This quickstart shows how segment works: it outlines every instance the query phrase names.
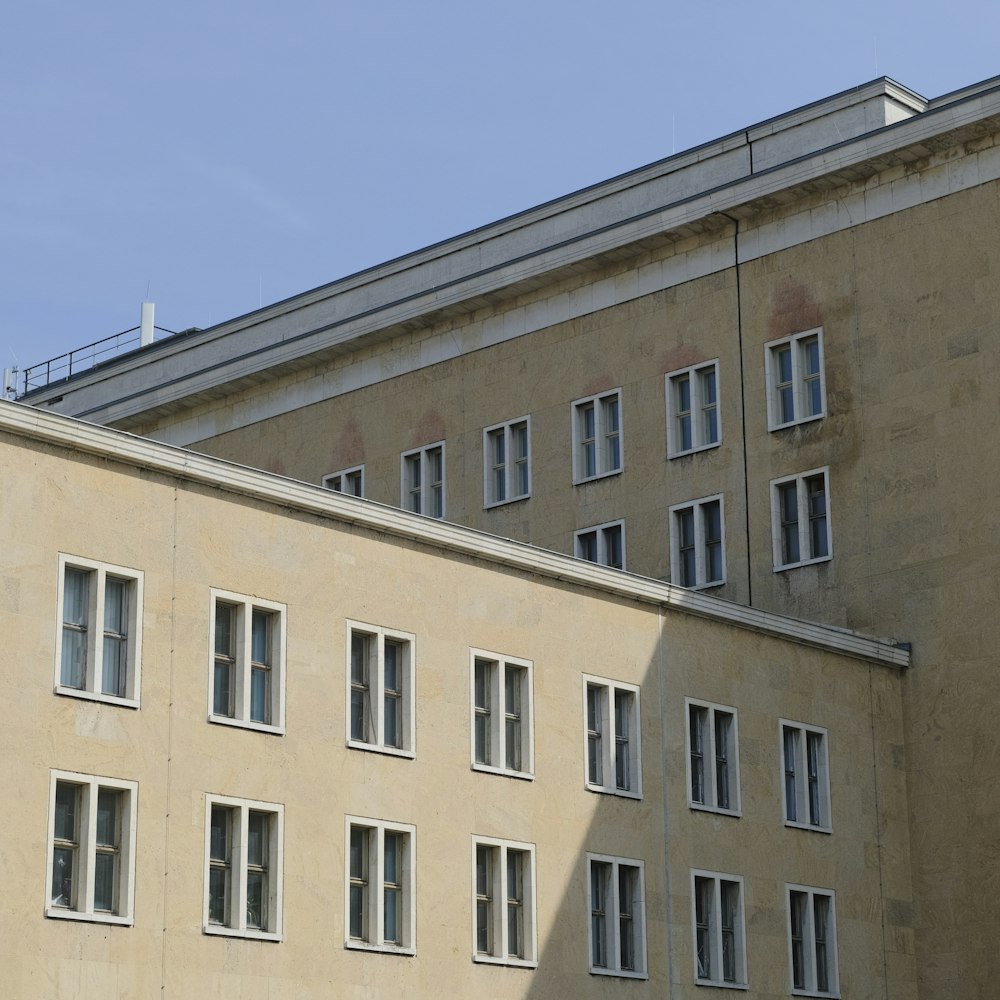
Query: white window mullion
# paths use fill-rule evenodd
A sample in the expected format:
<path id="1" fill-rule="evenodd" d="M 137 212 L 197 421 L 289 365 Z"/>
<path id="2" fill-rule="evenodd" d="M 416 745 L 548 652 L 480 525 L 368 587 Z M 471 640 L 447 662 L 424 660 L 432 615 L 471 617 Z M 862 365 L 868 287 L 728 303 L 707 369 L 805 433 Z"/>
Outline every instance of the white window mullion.
<path id="1" fill-rule="evenodd" d="M 244 808 L 231 810 L 231 833 L 232 837 L 230 871 L 234 912 L 230 912 L 230 926 L 241 932 L 246 932 L 247 884 L 247 853 L 249 810 Z"/>
<path id="2" fill-rule="evenodd" d="M 80 814 L 79 823 L 79 847 L 77 853 L 77 863 L 79 871 L 76 876 L 78 884 L 76 891 L 76 908 L 81 911 L 92 912 L 95 889 L 95 857 L 98 790 L 93 784 L 86 784 L 79 787 Z"/>

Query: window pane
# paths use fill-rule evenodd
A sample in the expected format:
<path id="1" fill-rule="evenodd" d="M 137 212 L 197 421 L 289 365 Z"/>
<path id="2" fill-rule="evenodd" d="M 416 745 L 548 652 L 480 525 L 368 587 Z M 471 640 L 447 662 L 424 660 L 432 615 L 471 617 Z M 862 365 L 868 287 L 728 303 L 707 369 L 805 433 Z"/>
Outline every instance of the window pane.
<path id="1" fill-rule="evenodd" d="M 507 950 L 510 957 L 524 958 L 523 923 L 523 851 L 507 850 L 507 907 L 508 933 Z"/>
<path id="2" fill-rule="evenodd" d="M 351 826 L 350 838 L 349 872 L 350 876 L 349 909 L 349 931 L 350 937 L 361 940 L 367 940 L 366 925 L 367 917 L 365 903 L 368 878 L 368 851 L 369 831 L 365 828 Z"/>
<path id="3" fill-rule="evenodd" d="M 98 794 L 96 841 L 98 846 L 118 847 L 118 821 L 120 793 L 102 788 Z"/>
<path id="4" fill-rule="evenodd" d="M 52 904 L 57 906 L 72 907 L 74 903 L 73 889 L 74 885 L 75 849 L 62 847 L 55 847 L 53 853 L 53 866 L 51 892 L 51 898 Z"/>
<path id="5" fill-rule="evenodd" d="M 229 827 L 230 813 L 228 808 L 213 806 L 211 812 L 210 837 L 210 859 L 229 863 Z"/>
<path id="6" fill-rule="evenodd" d="M 116 911 L 115 888 L 115 883 L 118 855 L 114 853 L 98 852 L 95 856 L 94 910 L 112 913 Z"/>
<path id="7" fill-rule="evenodd" d="M 623 568 L 623 558 L 622 529 L 620 525 L 604 528 L 606 555 L 606 565 L 619 569 Z"/>
<path id="8" fill-rule="evenodd" d="M 793 822 L 797 821 L 796 762 L 797 750 L 797 731 L 789 727 L 783 727 L 783 746 L 786 820 Z"/>
<path id="9" fill-rule="evenodd" d="M 621 970 L 635 970 L 635 936 L 634 903 L 639 870 L 630 866 L 620 865 L 619 870 L 619 958 Z"/>
<path id="10" fill-rule="evenodd" d="M 493 883 L 493 858 L 495 849 L 482 845 L 476 845 L 476 942 L 477 952 L 483 954 L 491 954 L 493 950 L 492 915 Z"/>
<path id="11" fill-rule="evenodd" d="M 715 757 L 717 806 L 721 809 L 730 809 L 730 787 L 729 752 L 730 730 L 732 722 L 732 716 L 727 713 L 715 711 Z"/>
<path id="12" fill-rule="evenodd" d="M 215 620 L 215 651 L 217 655 L 233 658 L 234 654 L 234 622 L 236 610 L 234 606 L 217 602 Z"/>
<path id="13" fill-rule="evenodd" d="M 511 769 L 520 770 L 522 766 L 522 683 L 524 670 L 508 665 L 504 671 L 505 703 L 505 766 Z"/>
<path id="14" fill-rule="evenodd" d="M 265 724 L 270 722 L 269 699 L 269 687 L 270 671 L 262 668 L 253 667 L 251 671 L 251 693 L 250 716 L 251 720 Z"/>
<path id="15" fill-rule="evenodd" d="M 211 868 L 209 875 L 209 923 L 228 925 L 228 902 L 229 870 L 225 868 Z"/>
<path id="16" fill-rule="evenodd" d="M 594 685 L 587 685 L 588 770 L 588 782 L 599 785 L 603 784 L 603 759 L 602 734 L 604 690 Z"/>
<path id="17" fill-rule="evenodd" d="M 61 683 L 66 686 L 82 689 L 86 682 L 87 632 L 87 619 L 89 604 L 89 573 L 67 567 L 64 578 L 62 650 L 61 651 Z"/>
<path id="18" fill-rule="evenodd" d="M 266 928 L 266 917 L 265 913 L 266 899 L 266 873 L 257 871 L 248 871 L 247 878 L 247 896 L 246 923 L 248 928 L 261 929 Z"/>
<path id="19" fill-rule="evenodd" d="M 64 622 L 86 627 L 87 621 L 90 573 L 75 569 L 67 568 L 65 573 L 64 586 L 64 594 L 63 617 Z"/>
<path id="20" fill-rule="evenodd" d="M 607 887 L 610 865 L 601 862 L 591 861 L 591 922 L 592 951 L 591 960 L 594 967 L 606 968 L 608 964 L 607 953 Z"/>
<path id="21" fill-rule="evenodd" d="M 267 853 L 268 815 L 264 813 L 251 811 L 248 818 L 248 832 L 247 861 L 249 865 L 263 868 L 267 866 Z"/>
<path id="22" fill-rule="evenodd" d="M 631 719 L 634 699 L 631 693 L 616 691 L 614 696 L 615 708 L 615 742 L 616 787 L 621 790 L 628 790 L 632 788 L 631 777 L 630 743 Z"/>
<path id="23" fill-rule="evenodd" d="M 252 613 L 251 638 L 251 656 L 252 662 L 262 664 L 270 664 L 271 660 L 269 648 L 271 615 L 254 609 Z"/>
<path id="24" fill-rule="evenodd" d="M 491 685 L 494 666 L 488 661 L 476 659 L 475 665 L 475 762 L 488 765 L 492 763 L 491 716 Z"/>
<path id="25" fill-rule="evenodd" d="M 232 698 L 232 663 L 216 660 L 214 667 L 213 698 L 213 712 L 217 715 L 231 717 L 233 713 Z"/>
<path id="26" fill-rule="evenodd" d="M 691 705 L 689 716 L 690 735 L 691 793 L 692 801 L 701 804 L 706 804 L 704 782 L 704 730 L 707 720 L 707 709 Z"/>
<path id="27" fill-rule="evenodd" d="M 56 839 L 77 842 L 77 815 L 79 799 L 79 790 L 78 786 L 63 782 L 58 782 L 56 790 L 55 815 L 54 834 Z"/>

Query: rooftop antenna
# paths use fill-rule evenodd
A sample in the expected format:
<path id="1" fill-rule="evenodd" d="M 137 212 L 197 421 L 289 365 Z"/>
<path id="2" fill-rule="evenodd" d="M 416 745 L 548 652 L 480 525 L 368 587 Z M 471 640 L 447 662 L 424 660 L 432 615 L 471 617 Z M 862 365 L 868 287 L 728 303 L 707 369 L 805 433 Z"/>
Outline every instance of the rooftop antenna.
<path id="1" fill-rule="evenodd" d="M 19 371 L 18 359 L 12 348 L 8 348 L 14 361 L 13 367 L 4 368 L 2 374 L 2 383 L 0 383 L 0 399 L 13 400 L 17 398 L 17 379 Z"/>
<path id="2" fill-rule="evenodd" d="M 141 305 L 140 340 L 140 346 L 144 347 L 153 343 L 154 337 L 154 303 L 145 300 Z"/>

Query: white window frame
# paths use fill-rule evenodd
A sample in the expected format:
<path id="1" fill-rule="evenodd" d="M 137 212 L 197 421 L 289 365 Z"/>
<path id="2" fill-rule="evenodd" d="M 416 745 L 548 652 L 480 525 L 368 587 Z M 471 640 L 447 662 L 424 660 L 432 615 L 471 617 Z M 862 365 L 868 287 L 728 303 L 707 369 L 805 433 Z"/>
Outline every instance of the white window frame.
<path id="1" fill-rule="evenodd" d="M 58 559 L 58 571 L 54 676 L 54 693 L 132 708 L 140 708 L 141 655 L 143 624 L 143 571 L 61 553 Z M 105 599 L 108 577 L 127 582 L 127 616 L 125 640 L 125 683 L 123 696 L 102 692 L 105 631 Z M 68 569 L 88 574 L 88 607 L 85 625 L 75 627 L 64 620 L 65 581 Z M 79 687 L 64 683 L 62 674 L 63 664 L 63 633 L 68 628 L 84 633 L 86 645 L 83 685 Z"/>
<path id="2" fill-rule="evenodd" d="M 415 634 L 351 620 L 346 620 L 346 731 L 347 747 L 411 758 L 415 755 Z M 386 742 L 385 710 L 388 697 L 385 680 L 385 650 L 387 641 L 399 645 L 401 649 L 399 704 L 399 727 L 401 746 L 395 746 Z M 356 685 L 353 668 L 353 649 L 355 636 L 363 636 L 375 651 L 374 660 L 369 651 L 367 683 L 364 695 L 371 739 L 361 739 L 352 735 L 354 694 L 361 693 L 360 686 Z"/>
<path id="3" fill-rule="evenodd" d="M 770 481 L 772 528 L 773 568 L 775 573 L 803 566 L 829 561 L 833 558 L 832 518 L 829 467 L 824 467 L 797 474 Z M 793 483 L 796 488 L 797 535 L 800 558 L 796 561 L 785 561 L 782 509 L 782 487 Z M 809 483 L 819 477 L 823 480 L 824 514 L 827 553 L 813 556 L 810 509 L 809 505 Z M 810 553 L 806 558 L 801 558 L 803 552 Z"/>
<path id="4" fill-rule="evenodd" d="M 723 988 L 748 989 L 746 958 L 745 891 L 744 880 L 742 876 L 703 870 L 691 869 L 691 904 L 693 957 L 695 984 Z M 725 979 L 723 965 L 724 946 L 723 939 L 724 930 L 720 918 L 722 910 L 722 883 L 738 886 L 739 897 L 737 918 L 733 928 L 735 976 L 733 980 Z M 702 879 L 711 884 L 712 900 L 706 932 L 709 937 L 709 975 L 702 975 L 699 965 L 698 946 L 699 927 L 698 918 L 698 900 L 699 884 Z"/>
<path id="5" fill-rule="evenodd" d="M 574 554 L 576 558 L 592 561 L 596 565 L 602 565 L 626 571 L 626 550 L 625 527 L 624 518 L 613 521 L 580 529 L 574 532 Z M 608 561 L 610 547 L 608 541 L 608 534 L 611 529 L 620 530 L 621 567 L 615 567 Z M 594 535 L 597 554 L 597 560 L 587 560 L 584 551 L 584 544 L 585 536 Z"/>
<path id="6" fill-rule="evenodd" d="M 686 768 L 688 800 L 691 809 L 711 812 L 740 817 L 741 812 L 738 714 L 735 708 L 693 698 L 685 698 L 686 751 Z M 702 768 L 702 799 L 697 799 L 695 789 L 695 749 L 692 715 L 696 710 L 706 720 L 701 754 Z M 717 718 L 722 715 L 727 716 L 731 719 L 727 736 L 726 757 L 727 772 L 726 793 L 720 795 L 720 791 Z M 728 796 L 729 806 L 720 805 Z"/>
<path id="7" fill-rule="evenodd" d="M 719 359 L 710 361 L 669 372 L 665 376 L 665 387 L 668 455 L 671 459 L 720 446 L 722 441 L 722 431 L 719 389 Z M 715 394 L 714 402 L 705 398 L 704 377 L 710 373 L 714 376 Z M 679 422 L 685 415 L 690 423 L 691 446 L 685 448 Z M 681 410 L 681 387 L 686 380 L 690 390 L 689 397 L 690 406 L 689 410 Z M 713 439 L 706 425 L 714 412 L 715 436 Z"/>
<path id="8" fill-rule="evenodd" d="M 832 833 L 829 763 L 829 738 L 827 729 L 804 723 L 781 719 L 779 723 L 779 756 L 782 772 L 782 813 L 786 826 L 824 833 Z M 814 739 L 820 748 L 816 762 L 816 775 L 812 774 L 809 757 L 809 746 Z M 786 734 L 793 734 L 794 769 L 790 771 L 788 767 Z M 789 800 L 790 794 L 794 796 L 794 818 L 790 816 L 791 810 Z"/>
<path id="9" fill-rule="evenodd" d="M 591 675 L 583 674 L 582 679 L 583 705 L 583 739 L 584 785 L 590 791 L 637 799 L 642 799 L 642 754 L 640 686 Z M 619 697 L 628 697 L 631 701 L 629 712 L 631 722 L 625 746 L 618 730 L 617 702 Z M 627 768 L 627 785 L 618 787 L 619 763 Z M 596 696 L 597 718 L 591 719 L 591 692 Z M 598 727 L 592 728 L 591 722 L 596 722 Z M 628 753 L 623 761 L 622 752 Z"/>
<path id="10" fill-rule="evenodd" d="M 621 473 L 623 469 L 623 439 L 622 394 L 620 387 L 615 389 L 575 400 L 571 403 L 573 460 L 573 483 L 578 484 Z M 588 473 L 585 455 L 590 441 L 593 441 L 594 463 L 594 473 Z M 594 435 L 591 439 L 586 433 L 586 412 L 592 406 L 594 417 Z M 609 426 L 609 405 L 613 401 L 617 406 L 617 429 Z"/>
<path id="11" fill-rule="evenodd" d="M 721 586 L 726 583 L 726 541 L 724 495 L 719 493 L 669 507 L 671 582 L 692 590 L 698 590 Z M 708 573 L 710 562 L 705 526 L 706 507 L 718 503 L 720 532 L 721 578 L 709 580 Z M 681 516 L 689 510 L 693 512 L 695 565 L 695 581 L 692 585 L 682 582 L 682 532 L 680 522 Z"/>
<path id="12" fill-rule="evenodd" d="M 361 498 L 365 497 L 365 466 L 362 464 L 325 475 L 322 479 L 322 486 L 333 491 Z M 353 487 L 345 490 L 345 486 Z"/>
<path id="13" fill-rule="evenodd" d="M 840 997 L 839 982 L 835 894 L 834 890 L 786 883 L 785 889 L 787 911 L 789 980 L 792 994 L 799 996 L 822 997 Z M 827 967 L 826 971 L 827 989 L 819 989 L 819 963 L 815 922 L 815 903 L 818 898 L 826 898 L 828 907 L 828 925 L 826 941 Z M 804 925 L 802 929 L 802 986 L 795 986 L 794 932 L 792 894 L 803 894 L 806 900 Z"/>
<path id="14" fill-rule="evenodd" d="M 470 696 L 471 768 L 475 770 L 529 780 L 534 779 L 534 738 L 533 661 L 479 649 L 470 649 Z M 519 722 L 521 767 L 507 766 L 508 753 L 506 687 L 506 674 L 509 669 L 523 671 Z M 490 666 L 489 703 L 485 712 L 477 704 L 477 663 L 486 663 Z M 479 720 L 484 718 L 488 731 L 489 762 L 479 761 L 477 751 L 477 732 Z"/>
<path id="15" fill-rule="evenodd" d="M 44 912 L 47 917 L 131 926 L 134 922 L 134 903 L 138 783 L 133 781 L 52 769 L 50 775 Z M 114 911 L 96 910 L 95 903 L 96 856 L 103 846 L 97 843 L 97 812 L 99 792 L 108 789 L 119 795 L 119 801 L 117 859 L 114 872 L 116 906 Z M 54 878 L 57 787 L 60 783 L 78 786 L 75 841 L 59 841 L 75 850 L 72 905 L 55 904 L 51 890 Z"/>
<path id="16" fill-rule="evenodd" d="M 484 480 L 484 509 L 490 508 L 525 499 L 531 496 L 531 438 L 530 415 L 486 427 L 483 432 Z M 512 444 L 522 429 L 525 435 L 526 449 L 524 457 L 516 456 L 512 453 Z M 514 492 L 519 484 L 518 467 L 523 464 L 525 471 L 525 490 Z M 496 442 L 502 442 L 503 448 L 502 458 L 496 454 Z"/>
<path id="17" fill-rule="evenodd" d="M 282 735 L 285 731 L 286 631 L 286 605 L 215 588 L 210 589 L 208 680 L 208 722 Z M 233 643 L 231 693 L 232 716 L 215 712 L 216 610 L 219 603 L 236 608 Z M 269 723 L 252 719 L 251 687 L 253 671 L 251 633 L 253 612 L 265 613 L 269 619 L 269 657 L 268 705 Z"/>
<path id="18" fill-rule="evenodd" d="M 416 911 L 415 888 L 416 856 L 416 826 L 356 816 L 347 816 L 345 822 L 347 849 L 345 853 L 345 948 L 410 955 L 416 954 Z M 402 837 L 399 882 L 393 887 L 399 895 L 400 942 L 385 940 L 385 842 L 387 833 Z M 365 839 L 364 869 L 360 881 L 351 870 L 352 835 L 357 828 Z M 359 938 L 352 935 L 351 892 L 355 886 L 363 893 L 362 911 L 363 933 Z"/>
<path id="19" fill-rule="evenodd" d="M 646 951 L 644 862 L 640 860 L 588 853 L 586 857 L 587 867 L 588 953 L 590 974 L 638 979 L 648 979 L 648 972 Z M 620 877 L 622 868 L 634 869 L 635 886 L 631 917 L 633 940 L 633 968 L 623 966 L 621 943 L 622 912 L 620 890 L 621 886 Z M 607 866 L 608 882 L 604 889 L 607 899 L 603 901 L 594 899 L 595 865 Z M 596 964 L 595 925 L 602 918 L 605 926 L 603 937 L 606 952 L 604 965 Z"/>
<path id="20" fill-rule="evenodd" d="M 538 965 L 535 844 L 474 835 L 472 841 L 471 873 L 472 905 L 472 956 L 473 962 L 534 968 Z M 507 897 L 508 879 L 507 872 L 508 856 L 514 850 L 522 855 L 521 931 L 523 939 L 523 956 L 509 954 L 509 909 L 513 901 Z M 477 864 L 479 846 L 490 851 L 492 879 L 488 888 L 489 896 L 480 896 Z M 489 950 L 479 951 L 479 916 L 482 909 L 487 912 Z"/>
<path id="21" fill-rule="evenodd" d="M 401 507 L 405 510 L 425 516 L 444 519 L 446 510 L 446 462 L 445 441 L 441 440 L 425 446 L 402 453 L 400 459 Z M 433 510 L 434 489 L 438 481 L 425 482 L 425 475 L 432 453 L 440 451 L 441 467 L 440 492 L 440 513 Z M 421 481 L 419 487 L 412 484 L 412 471 L 415 459 L 418 463 L 421 470 Z"/>
<path id="22" fill-rule="evenodd" d="M 204 859 L 203 930 L 204 934 L 278 941 L 282 940 L 283 866 L 283 831 L 284 805 L 214 794 L 207 794 L 206 800 Z M 251 812 L 268 814 L 266 929 L 247 926 L 247 891 L 249 868 L 247 853 L 249 817 Z M 230 811 L 226 867 L 229 872 L 228 911 L 226 924 L 210 921 L 210 874 L 213 867 L 211 847 L 212 819 L 213 806 Z"/>
<path id="23" fill-rule="evenodd" d="M 775 431 L 826 417 L 825 367 L 822 326 L 768 342 L 764 346 L 768 427 L 769 431 Z M 818 348 L 818 372 L 810 373 L 805 360 L 809 346 L 814 340 Z M 779 356 L 786 348 L 789 352 L 791 364 L 790 380 L 781 380 Z M 818 412 L 809 412 L 809 383 L 818 380 L 819 408 Z M 791 398 L 792 419 L 783 419 L 781 393 L 786 386 Z"/>

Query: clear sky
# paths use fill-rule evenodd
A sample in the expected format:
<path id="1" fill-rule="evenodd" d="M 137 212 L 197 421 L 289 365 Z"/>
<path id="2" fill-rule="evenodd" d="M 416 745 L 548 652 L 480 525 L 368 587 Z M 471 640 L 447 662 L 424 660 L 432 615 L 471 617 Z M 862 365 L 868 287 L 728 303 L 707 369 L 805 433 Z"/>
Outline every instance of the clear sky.
<path id="1" fill-rule="evenodd" d="M 995 0 L 866 0 L 740 0 L 533 0 L 285 0 L 176 0 L 155 4 L 132 0 L 10 0 L 0 13 L 0 367 L 35 363 L 138 324 L 142 299 L 156 302 L 156 323 L 173 330 L 209 326 L 886 74 L 928 98 L 1000 74 L 1000 4 Z"/>

